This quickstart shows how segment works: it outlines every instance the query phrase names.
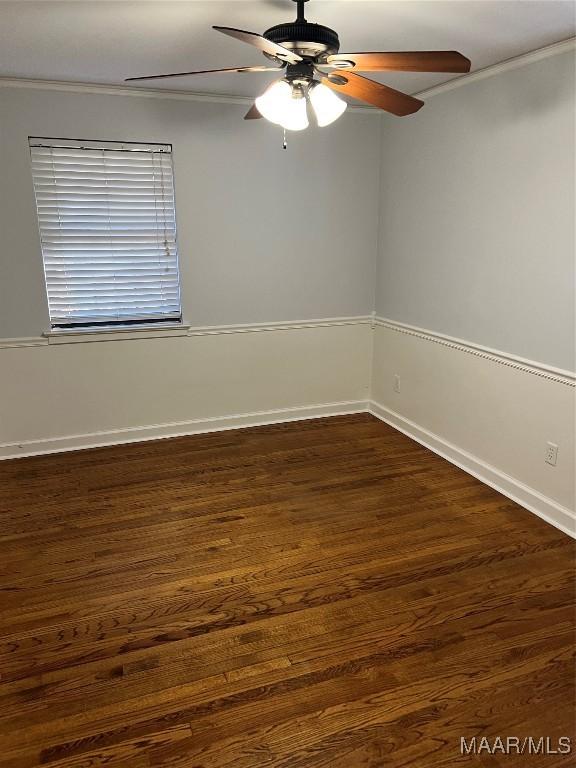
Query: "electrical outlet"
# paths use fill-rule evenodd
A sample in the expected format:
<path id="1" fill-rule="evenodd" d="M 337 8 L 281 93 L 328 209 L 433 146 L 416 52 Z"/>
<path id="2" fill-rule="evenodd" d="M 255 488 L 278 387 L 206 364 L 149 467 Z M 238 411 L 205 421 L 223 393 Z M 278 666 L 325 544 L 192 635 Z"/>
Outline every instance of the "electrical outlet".
<path id="1" fill-rule="evenodd" d="M 401 389 L 400 388 L 400 376 L 398 375 L 394 375 L 394 383 L 393 388 L 396 393 L 400 393 Z"/>
<path id="2" fill-rule="evenodd" d="M 555 467 L 557 463 L 558 453 L 558 446 L 550 442 L 546 443 L 545 459 L 545 463 Z"/>

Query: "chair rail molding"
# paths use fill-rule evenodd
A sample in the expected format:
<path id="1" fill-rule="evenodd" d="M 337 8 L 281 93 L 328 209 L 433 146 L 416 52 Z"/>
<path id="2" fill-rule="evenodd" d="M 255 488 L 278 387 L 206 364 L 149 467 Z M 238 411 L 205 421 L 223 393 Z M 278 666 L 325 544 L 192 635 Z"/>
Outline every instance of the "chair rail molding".
<path id="1" fill-rule="evenodd" d="M 548 496 L 554 488 L 530 487 L 529 475 L 517 480 L 514 467 L 500 462 L 498 454 L 476 448 L 476 442 L 459 448 L 460 438 L 433 421 L 424 427 L 423 415 L 402 414 L 380 394 L 374 376 L 379 377 L 377 366 L 388 360 L 394 347 L 382 347 L 378 358 L 375 345 L 382 330 L 404 339 L 424 340 L 430 349 L 447 349 L 494 365 L 494 375 L 502 365 L 529 381 L 536 376 L 544 386 L 555 388 L 562 403 L 567 403 L 576 384 L 574 373 L 433 331 L 382 317 L 363 315 L 359 316 L 215 326 L 189 326 L 94 333 L 77 332 L 0 341 L 0 354 L 9 369 L 26 381 L 25 393 L 8 378 L 3 382 L 6 411 L 0 420 L 0 459 L 6 459 L 207 432 L 368 411 L 570 535 L 575 535 L 576 519 L 570 509 Z M 85 390 L 91 375 L 109 368 L 115 371 L 124 398 L 130 379 L 150 372 L 150 360 L 161 361 L 168 371 L 175 365 L 170 384 L 178 389 L 176 410 L 171 410 L 171 400 L 163 410 L 151 409 L 149 386 L 132 411 L 133 397 L 111 417 L 106 406 L 116 389 L 105 379 L 93 390 Z M 79 399 L 67 375 L 79 365 L 82 372 Z M 272 359 L 287 369 L 279 379 Z M 94 409 L 107 415 L 103 421 L 90 414 Z M 505 387 L 517 386 L 508 379 L 496 378 Z M 118 347 L 116 341 L 132 341 L 132 345 Z M 47 381 L 38 375 L 43 369 L 48 373 Z M 534 400 L 534 406 L 541 410 L 540 400 Z M 85 412 L 86 396 L 91 408 Z"/>
<path id="2" fill-rule="evenodd" d="M 572 387 L 576 387 L 576 373 L 568 370 L 558 368 L 536 361 L 527 359 L 513 354 L 447 335 L 428 329 L 417 327 L 387 318 L 376 316 L 373 325 L 387 328 L 397 332 L 413 336 L 442 345 L 504 365 Z"/>
<path id="3" fill-rule="evenodd" d="M 54 331 L 48 331 L 38 337 L 0 338 L 0 349 L 7 348 L 54 345 L 55 344 L 74 344 L 154 338 L 167 338 L 177 336 L 202 336 L 270 331 L 287 330 L 353 325 L 373 325 L 373 317 L 369 315 L 299 320 L 274 321 L 268 322 L 210 326 L 191 326 L 184 324 L 179 326 L 130 328 L 113 328 L 92 330 L 82 329 Z"/>

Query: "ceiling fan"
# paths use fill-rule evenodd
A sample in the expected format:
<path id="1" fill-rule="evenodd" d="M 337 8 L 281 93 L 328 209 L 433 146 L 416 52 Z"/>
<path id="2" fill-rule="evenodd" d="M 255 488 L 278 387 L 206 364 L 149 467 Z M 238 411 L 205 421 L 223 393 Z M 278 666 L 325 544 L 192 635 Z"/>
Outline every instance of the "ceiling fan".
<path id="1" fill-rule="evenodd" d="M 470 69 L 470 60 L 456 51 L 379 52 L 339 53 L 340 43 L 337 33 L 328 27 L 306 21 L 304 14 L 304 4 L 309 0 L 294 0 L 297 4 L 297 18 L 294 22 L 276 25 L 265 31 L 263 35 L 227 27 L 213 26 L 216 30 L 257 48 L 272 62 L 273 66 L 251 66 L 197 71 L 127 78 L 127 81 L 153 80 L 211 73 L 285 72 L 283 77 L 273 83 L 255 102 L 246 115 L 245 119 L 265 118 L 289 130 L 301 130 L 308 127 L 307 101 L 311 104 L 319 126 L 329 125 L 346 110 L 347 103 L 335 94 L 340 93 L 370 104 L 399 117 L 414 113 L 424 105 L 421 100 L 356 73 L 390 71 L 467 73 Z"/>

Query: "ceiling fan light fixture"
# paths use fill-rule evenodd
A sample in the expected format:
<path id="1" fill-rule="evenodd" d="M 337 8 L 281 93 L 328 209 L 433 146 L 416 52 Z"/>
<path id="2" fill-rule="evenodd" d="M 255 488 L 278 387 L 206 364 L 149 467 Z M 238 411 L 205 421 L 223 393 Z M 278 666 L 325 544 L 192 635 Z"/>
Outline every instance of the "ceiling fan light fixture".
<path id="1" fill-rule="evenodd" d="M 301 89 L 283 79 L 273 83 L 255 102 L 256 107 L 262 116 L 272 122 L 288 130 L 298 131 L 307 128 L 309 124 L 306 106 L 306 97 Z"/>
<path id="2" fill-rule="evenodd" d="M 328 126 L 344 112 L 347 103 L 328 90 L 335 91 L 400 117 L 416 113 L 425 104 L 421 100 L 364 76 L 360 72 L 414 72 L 465 73 L 470 71 L 471 61 L 456 50 L 431 51 L 361 52 L 341 53 L 339 37 L 336 31 L 323 25 L 306 21 L 304 10 L 306 0 L 294 0 L 298 7 L 297 20 L 272 26 L 262 34 L 230 27 L 214 26 L 215 30 L 261 51 L 273 64 L 265 66 L 246 66 L 172 73 L 127 78 L 131 81 L 154 80 L 217 73 L 255 73 L 285 70 L 285 76 L 260 96 L 247 112 L 244 119 L 253 120 L 263 117 L 289 130 L 302 130 L 308 127 L 307 104 L 310 100 L 319 127 Z M 321 76 L 321 84 L 315 84 L 314 74 Z"/>
<path id="3" fill-rule="evenodd" d="M 318 126 L 323 127 L 329 125 L 339 118 L 344 112 L 348 106 L 346 102 L 334 93 L 332 90 L 321 83 L 315 83 L 309 92 L 309 97 L 317 120 Z"/>

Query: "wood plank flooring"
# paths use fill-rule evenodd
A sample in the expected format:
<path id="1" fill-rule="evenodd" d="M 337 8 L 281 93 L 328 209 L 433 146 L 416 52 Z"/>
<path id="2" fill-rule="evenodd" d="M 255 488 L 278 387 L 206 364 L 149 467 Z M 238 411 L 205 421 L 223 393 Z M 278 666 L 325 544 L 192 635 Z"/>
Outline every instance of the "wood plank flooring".
<path id="1" fill-rule="evenodd" d="M 0 462 L 0 767 L 5 768 L 348 768 L 482 766 L 558 767 L 575 765 L 574 754 L 461 754 L 460 738 L 549 737 L 552 748 L 560 736 L 575 738 L 573 540 L 370 415 L 362 414 L 11 461 Z"/>

